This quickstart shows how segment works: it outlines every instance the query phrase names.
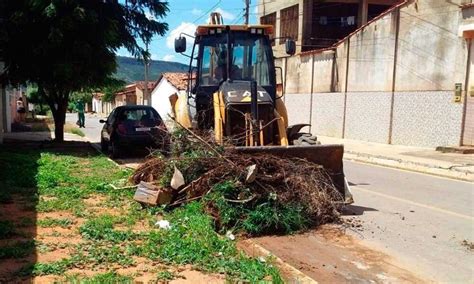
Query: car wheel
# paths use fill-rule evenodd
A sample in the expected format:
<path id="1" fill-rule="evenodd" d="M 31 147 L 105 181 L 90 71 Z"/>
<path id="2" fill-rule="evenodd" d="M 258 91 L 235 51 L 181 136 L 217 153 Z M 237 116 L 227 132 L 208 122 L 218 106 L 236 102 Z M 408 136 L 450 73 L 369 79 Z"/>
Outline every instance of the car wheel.
<path id="1" fill-rule="evenodd" d="M 108 143 L 102 138 L 101 137 L 101 141 L 100 143 L 101 147 L 101 151 L 105 153 L 109 152 L 108 151 Z"/>
<path id="2" fill-rule="evenodd" d="M 112 141 L 111 144 L 111 157 L 114 159 L 119 158 L 121 156 L 121 152 L 119 148 L 119 147 L 115 141 Z"/>

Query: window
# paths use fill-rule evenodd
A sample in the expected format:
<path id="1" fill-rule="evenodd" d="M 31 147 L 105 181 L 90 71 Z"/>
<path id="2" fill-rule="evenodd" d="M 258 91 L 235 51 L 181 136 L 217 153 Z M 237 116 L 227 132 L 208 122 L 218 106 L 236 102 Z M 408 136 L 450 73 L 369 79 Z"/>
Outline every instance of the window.
<path id="1" fill-rule="evenodd" d="M 256 80 L 259 85 L 271 85 L 270 81 L 271 47 L 266 37 L 261 35 L 252 35 L 245 32 L 233 32 L 231 38 L 231 50 L 230 58 L 231 62 L 230 75 L 231 79 L 236 80 Z M 201 86 L 217 86 L 221 82 L 227 78 L 227 37 L 224 35 L 209 36 L 201 41 L 202 53 L 200 65 L 199 80 Z"/>
<path id="2" fill-rule="evenodd" d="M 286 37 L 290 38 L 294 40 L 298 40 L 298 35 L 299 5 L 295 5 L 285 9 L 280 10 L 280 37 L 284 38 Z M 280 42 L 281 44 L 285 42 L 285 39 L 281 39 Z"/>
<path id="3" fill-rule="evenodd" d="M 272 25 L 274 30 L 274 32 L 273 33 L 269 35 L 270 39 L 276 38 L 275 37 L 276 17 L 276 12 L 269 14 L 260 18 L 260 23 L 263 25 Z M 273 46 L 275 44 L 273 40 L 272 43 Z"/>

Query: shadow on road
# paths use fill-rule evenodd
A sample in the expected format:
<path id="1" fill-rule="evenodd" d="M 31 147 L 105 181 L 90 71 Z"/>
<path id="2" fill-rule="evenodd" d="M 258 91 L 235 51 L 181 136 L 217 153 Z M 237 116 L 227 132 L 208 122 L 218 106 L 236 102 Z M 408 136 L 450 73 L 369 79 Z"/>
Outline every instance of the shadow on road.
<path id="1" fill-rule="evenodd" d="M 344 208 L 342 211 L 342 215 L 345 216 L 363 215 L 365 212 L 370 211 L 378 211 L 378 210 L 373 208 L 361 206 L 353 205 L 349 205 L 345 207 Z"/>

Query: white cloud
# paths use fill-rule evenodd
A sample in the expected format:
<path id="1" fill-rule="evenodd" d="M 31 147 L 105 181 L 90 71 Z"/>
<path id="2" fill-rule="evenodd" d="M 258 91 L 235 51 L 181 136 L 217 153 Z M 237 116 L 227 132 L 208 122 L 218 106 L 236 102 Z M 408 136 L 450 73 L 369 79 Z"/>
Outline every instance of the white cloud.
<path id="1" fill-rule="evenodd" d="M 154 54 L 151 54 L 150 59 L 153 60 L 158 60 L 159 59 L 158 55 Z"/>
<path id="2" fill-rule="evenodd" d="M 162 60 L 165 61 L 175 61 L 175 55 L 169 54 L 168 54 L 164 56 Z"/>
<path id="3" fill-rule="evenodd" d="M 191 14 L 198 16 L 202 15 L 203 13 L 203 11 L 199 9 L 195 8 L 193 8 L 191 12 Z"/>
<path id="4" fill-rule="evenodd" d="M 218 8 L 214 11 L 220 13 L 222 16 L 224 20 L 233 20 L 237 17 L 235 15 L 220 8 Z"/>
<path id="5" fill-rule="evenodd" d="M 194 35 L 196 30 L 197 26 L 191 23 L 186 22 L 182 22 L 179 26 L 172 30 L 170 32 L 167 38 L 166 39 L 166 43 L 167 47 L 174 50 L 174 40 L 179 37 L 181 33 L 185 33 L 190 35 Z M 186 38 L 188 46 L 189 45 L 193 43 L 193 38 L 187 37 L 189 36 L 184 35 L 187 39 Z"/>

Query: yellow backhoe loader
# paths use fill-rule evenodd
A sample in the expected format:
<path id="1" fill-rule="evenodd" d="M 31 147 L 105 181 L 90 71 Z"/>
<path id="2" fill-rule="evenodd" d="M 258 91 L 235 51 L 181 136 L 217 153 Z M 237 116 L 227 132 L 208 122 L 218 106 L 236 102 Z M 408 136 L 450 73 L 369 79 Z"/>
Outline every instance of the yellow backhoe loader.
<path id="1" fill-rule="evenodd" d="M 302 124 L 289 126 L 287 112 L 283 99 L 283 86 L 276 83 L 277 75 L 272 48 L 272 42 L 269 36 L 274 28 L 269 25 L 224 25 L 221 16 L 217 13 L 211 13 L 210 24 L 198 26 L 194 36 L 181 34 L 175 41 L 175 51 L 183 54 L 187 48 L 186 37 L 195 37 L 190 58 L 188 92 L 170 99 L 176 120 L 186 128 L 212 129 L 218 143 L 231 143 L 236 146 L 237 150 L 246 153 L 266 153 L 286 157 L 299 157 L 321 165 L 329 172 L 334 184 L 344 198 L 344 203 L 352 203 L 352 197 L 343 170 L 343 154 L 344 150 L 342 145 L 320 145 L 316 138 L 307 133 L 302 133 L 300 129 L 310 125 Z M 286 53 L 292 56 L 295 52 L 296 46 L 294 41 L 287 39 L 285 43 Z"/>

